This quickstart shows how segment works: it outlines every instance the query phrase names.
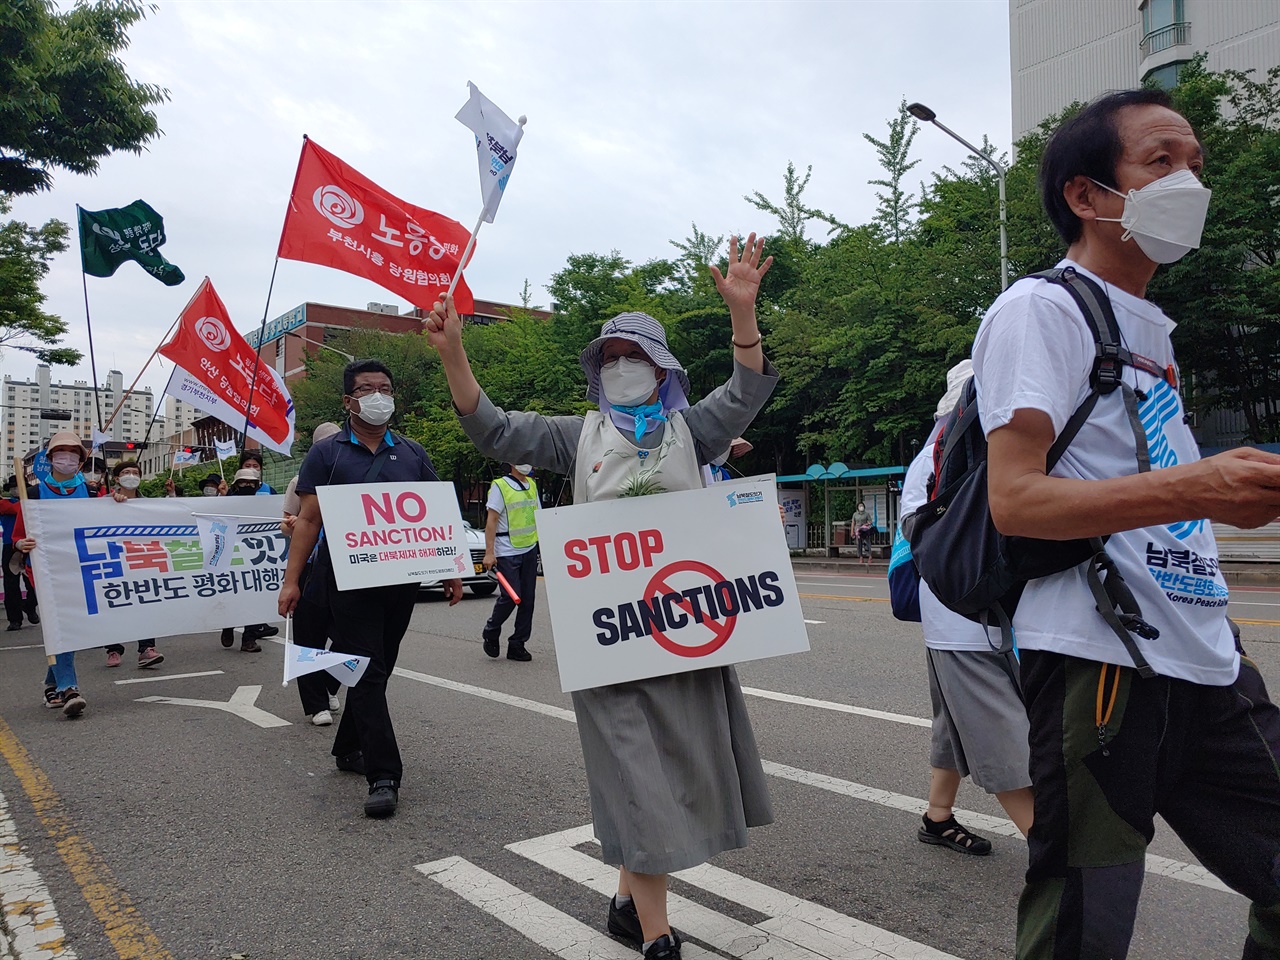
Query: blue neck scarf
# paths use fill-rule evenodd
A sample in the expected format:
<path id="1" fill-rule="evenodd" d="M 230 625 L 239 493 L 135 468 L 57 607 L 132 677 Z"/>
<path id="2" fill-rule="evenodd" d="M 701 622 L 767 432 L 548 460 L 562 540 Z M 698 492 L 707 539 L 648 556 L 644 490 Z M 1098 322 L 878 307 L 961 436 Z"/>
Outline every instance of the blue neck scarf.
<path id="1" fill-rule="evenodd" d="M 58 491 L 64 496 L 69 494 L 85 483 L 82 473 L 77 472 L 74 477 L 67 481 L 56 481 L 51 474 L 42 481 L 49 487 Z"/>
<path id="2" fill-rule="evenodd" d="M 634 429 L 635 439 L 639 441 L 647 431 L 656 427 L 657 422 L 666 422 L 667 418 L 663 413 L 663 408 L 660 402 L 647 405 L 633 405 L 629 406 L 617 405 L 611 405 L 611 410 L 623 415 L 632 417 L 634 421 Z"/>

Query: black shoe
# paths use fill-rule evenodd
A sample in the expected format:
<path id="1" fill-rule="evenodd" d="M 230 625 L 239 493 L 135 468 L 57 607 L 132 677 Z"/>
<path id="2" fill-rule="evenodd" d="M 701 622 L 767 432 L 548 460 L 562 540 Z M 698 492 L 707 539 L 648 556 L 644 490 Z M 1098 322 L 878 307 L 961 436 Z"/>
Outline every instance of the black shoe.
<path id="1" fill-rule="evenodd" d="M 398 803 L 398 783 L 393 780 L 377 780 L 370 786 L 369 793 L 364 805 L 364 812 L 367 817 L 374 818 L 384 818 L 392 816 L 396 811 Z"/>
<path id="2" fill-rule="evenodd" d="M 21 630 L 23 625 L 22 621 L 9 621 L 7 628 L 7 632 L 11 632 Z M 489 655 L 497 656 L 496 650 L 495 652 Z"/>
<path id="3" fill-rule="evenodd" d="M 221 645 L 225 648 L 230 648 L 235 642 L 234 628 L 229 627 L 222 629 L 220 637 Z"/>
<path id="4" fill-rule="evenodd" d="M 27 613 L 27 618 L 32 625 L 41 623 L 38 613 L 34 610 Z"/>
<path id="5" fill-rule="evenodd" d="M 943 846 L 956 851 L 978 856 L 985 856 L 991 853 L 992 847 L 990 841 L 971 832 L 959 824 L 954 815 L 941 822 L 932 821 L 925 812 L 922 819 L 922 825 L 918 832 L 918 839 L 922 842 Z"/>
<path id="6" fill-rule="evenodd" d="M 532 660 L 532 656 L 526 649 L 524 643 L 518 643 L 512 642 L 508 644 L 507 659 L 522 662 L 527 662 Z"/>
<path id="7" fill-rule="evenodd" d="M 366 773 L 366 769 L 362 752 L 357 751 L 346 755 L 335 757 L 335 765 L 339 771 L 348 772 L 364 775 Z"/>
<path id="8" fill-rule="evenodd" d="M 491 658 L 497 658 L 500 654 L 500 645 L 499 638 L 495 637 L 491 639 L 482 637 L 482 648 L 485 654 Z"/>
<path id="9" fill-rule="evenodd" d="M 262 649 L 255 639 L 245 639 L 242 643 L 240 648 L 241 652 L 252 653 L 261 652 Z"/>
<path id="10" fill-rule="evenodd" d="M 643 933 L 636 906 L 633 901 L 621 907 L 617 906 L 616 897 L 611 897 L 610 901 L 607 925 L 607 930 L 609 934 L 621 940 L 637 950 L 641 949 L 643 942 Z"/>
<path id="11" fill-rule="evenodd" d="M 665 935 L 660 937 L 649 946 L 648 950 L 644 951 L 644 960 L 682 960 L 681 947 L 681 941 L 673 932 L 671 936 Z"/>
<path id="12" fill-rule="evenodd" d="M 279 630 L 277 627 L 263 624 L 258 626 L 255 639 L 260 639 L 268 637 L 273 637 L 279 635 Z"/>

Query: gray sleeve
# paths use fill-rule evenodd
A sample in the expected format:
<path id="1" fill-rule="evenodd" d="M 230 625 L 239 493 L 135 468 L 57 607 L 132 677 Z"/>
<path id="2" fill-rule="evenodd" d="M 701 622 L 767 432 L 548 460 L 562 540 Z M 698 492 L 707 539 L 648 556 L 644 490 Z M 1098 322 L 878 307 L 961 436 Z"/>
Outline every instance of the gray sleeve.
<path id="1" fill-rule="evenodd" d="M 526 463 L 564 475 L 572 470 L 584 421 L 582 416 L 547 417 L 533 412 L 508 412 L 496 407 L 482 390 L 476 412 L 459 418 L 465 433 L 484 455 L 504 463 Z"/>
<path id="2" fill-rule="evenodd" d="M 726 453 L 732 440 L 743 435 L 767 402 L 779 378 L 777 371 L 766 358 L 764 373 L 758 373 L 735 361 L 732 378 L 683 413 L 696 444 L 700 463 L 707 464 Z"/>

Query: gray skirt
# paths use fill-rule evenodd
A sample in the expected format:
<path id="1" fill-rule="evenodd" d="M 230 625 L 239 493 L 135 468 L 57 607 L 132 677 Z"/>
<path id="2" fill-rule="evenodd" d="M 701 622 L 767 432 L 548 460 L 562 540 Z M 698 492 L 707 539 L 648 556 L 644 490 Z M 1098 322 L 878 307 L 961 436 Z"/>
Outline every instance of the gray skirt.
<path id="1" fill-rule="evenodd" d="M 942 769 L 955 769 L 992 795 L 1031 785 L 1029 770 L 1028 718 L 1016 681 L 1018 666 L 1012 653 L 926 649 L 933 712 L 931 766 Z"/>
<path id="2" fill-rule="evenodd" d="M 601 844 L 604 862 L 644 874 L 665 874 L 697 865 L 717 854 L 747 845 L 747 828 L 773 822 L 767 785 L 735 668 L 724 666 L 573 692 L 572 696 L 590 792 L 595 834 Z"/>

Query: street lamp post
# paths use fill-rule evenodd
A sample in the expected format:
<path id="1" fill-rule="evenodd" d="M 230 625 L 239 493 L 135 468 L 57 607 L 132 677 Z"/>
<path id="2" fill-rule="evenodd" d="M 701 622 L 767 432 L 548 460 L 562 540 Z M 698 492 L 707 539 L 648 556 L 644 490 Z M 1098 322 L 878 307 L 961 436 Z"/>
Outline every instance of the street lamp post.
<path id="1" fill-rule="evenodd" d="M 1000 238 L 1001 278 L 1001 290 L 1007 289 L 1009 281 L 1006 199 L 1006 179 L 1007 169 L 1001 164 L 937 120 L 936 112 L 919 102 L 907 105 L 907 111 L 918 120 L 931 123 L 967 148 L 970 152 L 995 170 L 998 178 Z"/>
<path id="2" fill-rule="evenodd" d="M 337 349 L 322 342 L 310 339 L 294 332 L 285 332 L 285 336 L 295 338 L 301 340 L 305 343 L 313 345 L 321 349 L 325 349 L 338 354 L 350 362 L 356 360 L 353 355 Z"/>

